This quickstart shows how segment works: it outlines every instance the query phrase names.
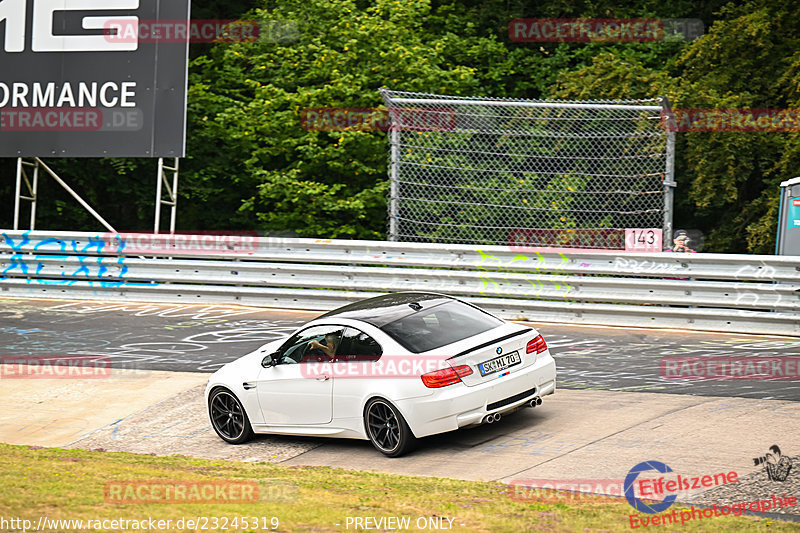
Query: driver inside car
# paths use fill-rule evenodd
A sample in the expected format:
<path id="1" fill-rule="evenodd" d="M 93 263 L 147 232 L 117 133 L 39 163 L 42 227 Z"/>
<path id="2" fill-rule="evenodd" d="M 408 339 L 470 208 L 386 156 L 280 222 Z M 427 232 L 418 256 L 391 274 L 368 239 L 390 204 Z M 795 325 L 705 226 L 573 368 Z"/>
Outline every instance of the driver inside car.
<path id="1" fill-rule="evenodd" d="M 318 349 L 331 359 L 333 359 L 336 352 L 337 344 L 337 333 L 329 333 L 325 335 L 325 345 L 315 340 L 311 340 L 308 344 L 308 350 Z"/>

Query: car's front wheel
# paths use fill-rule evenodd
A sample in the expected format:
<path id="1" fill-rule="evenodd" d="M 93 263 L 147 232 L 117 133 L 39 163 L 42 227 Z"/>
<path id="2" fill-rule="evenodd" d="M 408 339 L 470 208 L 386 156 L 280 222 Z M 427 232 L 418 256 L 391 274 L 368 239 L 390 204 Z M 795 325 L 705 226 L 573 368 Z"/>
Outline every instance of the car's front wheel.
<path id="1" fill-rule="evenodd" d="M 231 444 L 240 444 L 245 442 L 253 436 L 253 431 L 246 413 L 241 403 L 235 395 L 226 389 L 218 388 L 213 391 L 209 398 L 209 413 L 213 428 L 222 439 Z"/>
<path id="2" fill-rule="evenodd" d="M 379 398 L 371 399 L 365 408 L 364 419 L 367 435 L 375 448 L 385 455 L 392 457 L 397 457 L 409 451 L 415 443 L 416 439 L 405 420 L 397 409 L 387 401 Z"/>

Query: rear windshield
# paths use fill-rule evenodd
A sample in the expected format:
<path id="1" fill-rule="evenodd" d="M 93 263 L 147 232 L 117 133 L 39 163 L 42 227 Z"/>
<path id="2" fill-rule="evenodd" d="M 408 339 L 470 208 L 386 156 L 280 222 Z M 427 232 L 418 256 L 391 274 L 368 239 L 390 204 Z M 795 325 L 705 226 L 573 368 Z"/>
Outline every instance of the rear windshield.
<path id="1" fill-rule="evenodd" d="M 478 309 L 464 303 L 456 301 L 450 301 L 384 325 L 381 329 L 389 335 L 406 349 L 413 353 L 427 352 L 479 334 L 503 325 L 502 321 Z"/>

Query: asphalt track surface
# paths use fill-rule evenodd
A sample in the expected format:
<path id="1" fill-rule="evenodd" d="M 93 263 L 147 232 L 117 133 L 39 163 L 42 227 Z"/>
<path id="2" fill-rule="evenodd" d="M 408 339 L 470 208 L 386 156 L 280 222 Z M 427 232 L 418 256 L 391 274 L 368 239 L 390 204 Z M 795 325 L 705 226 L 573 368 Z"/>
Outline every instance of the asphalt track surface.
<path id="1" fill-rule="evenodd" d="M 109 357 L 113 368 L 186 372 L 210 372 L 268 342 L 287 335 L 320 313 L 197 304 L 165 304 L 0 298 L 0 358 L 33 356 L 54 357 L 85 355 Z M 800 401 L 799 380 L 773 377 L 758 380 L 680 379 L 681 375 L 667 373 L 667 361 L 683 363 L 683 358 L 697 358 L 702 361 L 718 358 L 733 358 L 737 361 L 760 360 L 795 360 L 800 354 L 800 338 L 721 334 L 666 330 L 627 329 L 543 324 L 534 324 L 544 336 L 557 362 L 559 388 L 573 389 L 665 393 Z"/>

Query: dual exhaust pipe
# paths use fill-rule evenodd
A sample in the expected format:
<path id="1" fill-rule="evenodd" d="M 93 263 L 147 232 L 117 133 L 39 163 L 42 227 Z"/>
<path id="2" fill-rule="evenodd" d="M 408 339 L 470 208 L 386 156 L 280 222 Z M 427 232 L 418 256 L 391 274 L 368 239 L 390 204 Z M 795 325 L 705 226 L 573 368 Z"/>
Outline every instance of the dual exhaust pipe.
<path id="1" fill-rule="evenodd" d="M 489 414 L 484 417 L 481 422 L 485 424 L 490 424 L 501 420 L 501 413 L 492 413 L 494 414 Z M 534 397 L 525 404 L 524 406 L 533 408 L 542 404 L 542 399 L 539 397 Z"/>
<path id="2" fill-rule="evenodd" d="M 539 397 L 534 397 L 536 398 L 532 398 L 526 405 L 532 408 L 538 406 L 542 404 L 542 399 Z"/>
<path id="3" fill-rule="evenodd" d="M 482 422 L 490 424 L 494 422 L 500 421 L 501 417 L 501 414 L 497 413 L 493 413 L 495 414 L 489 414 L 485 417 L 484 418 Z"/>

